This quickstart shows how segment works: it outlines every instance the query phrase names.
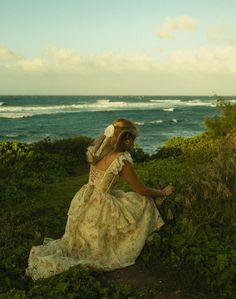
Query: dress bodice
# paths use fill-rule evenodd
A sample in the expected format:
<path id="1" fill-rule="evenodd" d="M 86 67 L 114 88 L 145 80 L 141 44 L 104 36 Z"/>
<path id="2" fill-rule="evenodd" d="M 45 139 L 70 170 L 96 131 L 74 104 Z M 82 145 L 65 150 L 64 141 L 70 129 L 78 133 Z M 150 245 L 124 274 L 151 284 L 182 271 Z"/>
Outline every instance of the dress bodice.
<path id="1" fill-rule="evenodd" d="M 124 164 L 125 159 L 126 160 L 133 164 L 133 161 L 128 151 L 124 152 L 119 153 L 106 170 L 100 170 L 95 167 L 95 166 L 91 165 L 90 169 L 89 178 L 89 184 L 94 185 L 97 190 L 97 191 L 104 192 L 110 192 L 119 180 L 119 173 L 122 169 Z"/>

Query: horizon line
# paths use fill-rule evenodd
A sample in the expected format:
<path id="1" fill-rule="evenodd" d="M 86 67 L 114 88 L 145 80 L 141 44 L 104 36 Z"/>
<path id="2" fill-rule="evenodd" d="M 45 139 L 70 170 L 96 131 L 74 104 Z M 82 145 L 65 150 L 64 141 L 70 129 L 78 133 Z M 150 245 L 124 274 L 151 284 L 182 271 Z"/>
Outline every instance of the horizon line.
<path id="1" fill-rule="evenodd" d="M 235 95 L 221 95 L 213 94 L 215 95 L 197 94 L 192 95 L 190 94 L 178 94 L 174 95 L 166 94 L 144 94 L 146 95 L 140 94 L 0 94 L 0 97 L 5 96 L 113 96 L 124 96 L 128 97 L 137 96 L 141 97 L 154 96 L 167 96 L 171 97 L 182 96 L 191 96 L 209 97 L 236 97 L 236 93 Z"/>

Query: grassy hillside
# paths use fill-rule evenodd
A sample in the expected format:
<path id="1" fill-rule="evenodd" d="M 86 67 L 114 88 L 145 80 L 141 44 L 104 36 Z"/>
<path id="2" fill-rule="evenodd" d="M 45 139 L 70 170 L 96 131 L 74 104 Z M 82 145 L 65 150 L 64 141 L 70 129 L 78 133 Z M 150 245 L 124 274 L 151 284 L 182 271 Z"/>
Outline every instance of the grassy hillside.
<path id="1" fill-rule="evenodd" d="M 166 223 L 159 233 L 155 233 L 153 241 L 144 246 L 140 259 L 152 273 L 158 274 L 161 259 L 164 269 L 173 268 L 182 280 L 188 282 L 189 286 L 198 284 L 207 289 L 214 298 L 234 299 L 236 295 L 236 147 L 236 105 L 226 105 L 220 101 L 219 107 L 223 110 L 220 118 L 205 121 L 209 128 L 204 134 L 191 138 L 172 138 L 152 156 L 145 154 L 140 148 L 136 148 L 133 153 L 136 169 L 140 177 L 150 186 L 162 188 L 171 181 L 175 185 L 176 192 L 162 203 L 158 202 L 160 211 Z M 81 137 L 74 139 L 61 140 L 54 142 L 44 140 L 34 144 L 26 144 L 14 142 L 0 142 L 0 257 L 0 298 L 45 298 L 45 294 L 50 298 L 153 298 L 151 295 L 127 286 L 114 284 L 105 280 L 101 273 L 90 273 L 78 267 L 55 277 L 34 283 L 24 275 L 29 252 L 32 246 L 42 244 L 44 237 L 60 238 L 64 231 L 69 204 L 74 194 L 88 180 L 88 166 L 85 159 L 85 152 L 92 139 L 85 137 Z M 117 188 L 130 189 L 126 184 L 121 182 Z"/>

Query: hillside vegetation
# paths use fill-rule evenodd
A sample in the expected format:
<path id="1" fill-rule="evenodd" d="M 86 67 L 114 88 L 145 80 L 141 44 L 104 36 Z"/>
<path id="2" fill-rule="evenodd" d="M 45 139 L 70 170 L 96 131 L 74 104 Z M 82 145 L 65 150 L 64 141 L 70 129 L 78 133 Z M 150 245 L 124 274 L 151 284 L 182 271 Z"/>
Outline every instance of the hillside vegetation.
<path id="1" fill-rule="evenodd" d="M 158 266 L 161 259 L 165 267 L 175 269 L 183 280 L 204 286 L 214 298 L 236 299 L 236 149 L 236 104 L 227 104 L 221 100 L 218 105 L 221 110 L 221 115 L 212 119 L 206 119 L 206 133 L 190 138 L 173 137 L 168 141 L 151 156 L 143 152 L 138 146 L 132 152 L 137 172 L 144 182 L 150 186 L 162 188 L 171 181 L 177 191 L 167 199 L 156 201 L 166 224 L 158 233 L 154 233 L 152 241 L 145 245 L 140 257 L 143 263 L 155 274 L 159 271 Z M 50 298 L 153 298 L 148 294 L 127 286 L 109 283 L 104 279 L 101 273 L 92 272 L 76 267 L 65 273 L 35 283 L 25 276 L 24 272 L 27 265 L 27 259 L 31 247 L 42 243 L 44 237 L 60 238 L 64 231 L 68 207 L 75 192 L 88 180 L 88 166 L 85 159 L 85 152 L 92 139 L 83 137 L 54 141 L 47 139 L 31 144 L 0 141 L 0 257 L 0 298 L 45 298 L 45 294 Z M 124 182 L 118 186 L 125 190 L 130 189 Z"/>

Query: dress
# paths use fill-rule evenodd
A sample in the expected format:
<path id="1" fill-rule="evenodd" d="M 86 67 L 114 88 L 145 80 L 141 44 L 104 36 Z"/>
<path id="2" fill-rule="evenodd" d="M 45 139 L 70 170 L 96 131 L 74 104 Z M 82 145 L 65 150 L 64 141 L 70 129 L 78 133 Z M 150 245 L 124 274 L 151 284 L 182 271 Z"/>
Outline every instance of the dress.
<path id="1" fill-rule="evenodd" d="M 164 222 L 152 199 L 141 195 L 135 192 L 125 192 L 121 190 L 115 190 L 114 187 L 119 180 L 119 173 L 124 165 L 124 160 L 134 163 L 128 151 L 119 153 L 110 165 L 105 171 L 99 170 L 91 165 L 90 170 L 88 183 L 82 186 L 72 199 L 69 209 L 67 223 L 65 228 L 65 232 L 61 239 L 52 240 L 54 239 L 45 238 L 43 245 L 31 247 L 26 274 L 34 280 L 45 278 L 61 273 L 76 265 L 82 265 L 90 269 L 96 270 L 109 271 L 128 266 L 134 264 L 136 259 L 139 255 L 149 235 L 154 231 L 160 229 Z"/>

